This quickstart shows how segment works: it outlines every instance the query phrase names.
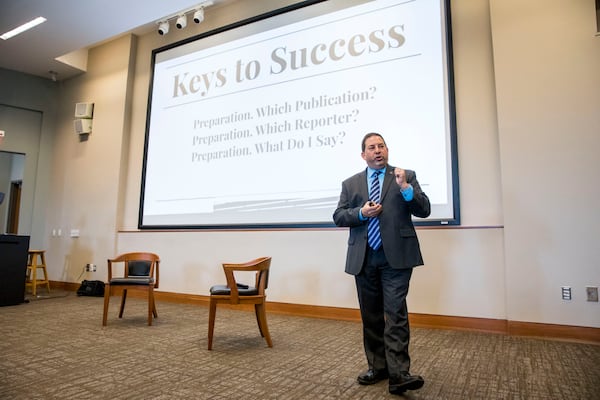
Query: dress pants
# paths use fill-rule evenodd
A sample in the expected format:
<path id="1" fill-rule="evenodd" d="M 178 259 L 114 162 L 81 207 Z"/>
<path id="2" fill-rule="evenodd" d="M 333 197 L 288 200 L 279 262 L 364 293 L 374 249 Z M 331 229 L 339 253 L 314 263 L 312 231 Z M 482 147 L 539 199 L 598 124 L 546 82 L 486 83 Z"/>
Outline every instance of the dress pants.
<path id="1" fill-rule="evenodd" d="M 368 249 L 362 271 L 355 277 L 363 326 L 363 342 L 369 368 L 376 370 L 388 370 L 390 376 L 397 376 L 401 372 L 410 370 L 409 344 L 410 334 L 406 298 L 412 273 L 412 268 L 404 269 L 394 269 L 388 264 L 382 247 L 378 250 Z"/>

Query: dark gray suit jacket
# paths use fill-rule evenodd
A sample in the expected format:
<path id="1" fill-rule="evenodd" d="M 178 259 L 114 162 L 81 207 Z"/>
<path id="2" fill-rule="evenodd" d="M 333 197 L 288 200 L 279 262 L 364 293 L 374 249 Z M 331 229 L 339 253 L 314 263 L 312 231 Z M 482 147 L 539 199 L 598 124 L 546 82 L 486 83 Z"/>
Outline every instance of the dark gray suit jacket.
<path id="1" fill-rule="evenodd" d="M 407 182 L 413 186 L 414 196 L 410 202 L 405 201 L 396 182 L 394 174 L 394 167 L 388 164 L 384 178 L 380 202 L 383 208 L 380 218 L 380 229 L 384 251 L 388 262 L 393 268 L 410 268 L 423 264 L 418 240 L 411 216 L 426 217 L 430 215 L 430 201 L 419 185 L 414 171 L 405 169 Z M 333 215 L 333 220 L 337 226 L 350 228 L 345 272 L 356 276 L 361 271 L 365 257 L 367 246 L 367 231 L 368 221 L 361 221 L 359 217 L 359 211 L 368 200 L 368 191 L 366 169 L 361 172 L 345 180 L 342 184 L 342 189 L 338 205 Z"/>

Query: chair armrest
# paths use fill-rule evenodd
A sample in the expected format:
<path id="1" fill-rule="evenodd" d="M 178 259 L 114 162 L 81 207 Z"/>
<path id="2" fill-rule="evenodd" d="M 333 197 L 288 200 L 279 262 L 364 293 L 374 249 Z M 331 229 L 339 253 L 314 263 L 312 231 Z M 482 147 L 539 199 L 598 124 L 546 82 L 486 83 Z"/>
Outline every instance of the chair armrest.
<path id="1" fill-rule="evenodd" d="M 223 264 L 223 267 L 227 283 L 227 285 L 230 289 L 231 293 L 231 303 L 237 303 L 239 300 L 239 292 L 237 284 L 234 273 L 235 269 L 236 271 L 235 265 L 231 264 Z"/>
<path id="2" fill-rule="evenodd" d="M 159 268 L 160 260 L 156 260 L 155 265 L 156 270 L 155 271 L 155 283 L 154 288 L 157 289 L 158 289 L 159 285 Z"/>
<path id="3" fill-rule="evenodd" d="M 107 262 L 108 267 L 107 270 L 108 277 L 107 282 L 110 282 L 112 279 L 112 264 L 114 260 L 110 259 L 108 259 Z"/>

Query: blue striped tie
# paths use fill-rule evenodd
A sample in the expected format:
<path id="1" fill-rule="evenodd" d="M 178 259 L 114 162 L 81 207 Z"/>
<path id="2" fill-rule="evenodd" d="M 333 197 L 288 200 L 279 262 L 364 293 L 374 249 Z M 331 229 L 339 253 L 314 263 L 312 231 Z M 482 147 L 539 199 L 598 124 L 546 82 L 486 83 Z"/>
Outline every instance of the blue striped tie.
<path id="1" fill-rule="evenodd" d="M 380 247 L 382 242 L 379 228 L 380 226 L 378 217 L 374 217 L 369 219 L 368 226 L 368 244 L 372 249 L 376 250 Z M 381 171 L 375 171 L 372 176 L 371 188 L 370 193 L 369 199 L 376 203 L 380 203 L 380 186 L 378 177 Z"/>

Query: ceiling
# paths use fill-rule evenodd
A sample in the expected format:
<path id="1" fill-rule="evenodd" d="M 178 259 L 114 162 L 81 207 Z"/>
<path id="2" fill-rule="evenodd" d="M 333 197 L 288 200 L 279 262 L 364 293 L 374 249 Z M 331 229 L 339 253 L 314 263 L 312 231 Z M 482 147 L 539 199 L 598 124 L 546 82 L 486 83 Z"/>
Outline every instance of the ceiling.
<path id="1" fill-rule="evenodd" d="M 57 80 L 63 80 L 82 73 L 82 69 L 57 61 L 56 58 L 75 52 L 84 54 L 86 49 L 126 33 L 142 34 L 157 29 L 156 21 L 191 8 L 207 0 L 0 0 L 0 35 L 38 16 L 44 16 L 48 21 L 8 40 L 0 40 L 0 68 L 8 69 L 52 79 L 54 74 Z M 236 0 L 211 0 L 213 8 Z"/>

